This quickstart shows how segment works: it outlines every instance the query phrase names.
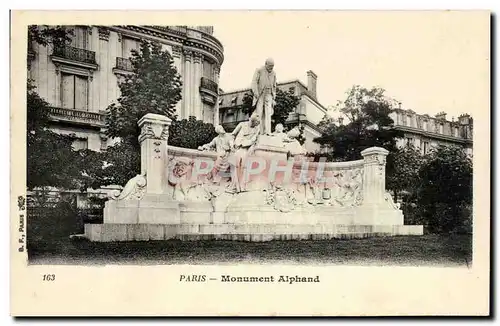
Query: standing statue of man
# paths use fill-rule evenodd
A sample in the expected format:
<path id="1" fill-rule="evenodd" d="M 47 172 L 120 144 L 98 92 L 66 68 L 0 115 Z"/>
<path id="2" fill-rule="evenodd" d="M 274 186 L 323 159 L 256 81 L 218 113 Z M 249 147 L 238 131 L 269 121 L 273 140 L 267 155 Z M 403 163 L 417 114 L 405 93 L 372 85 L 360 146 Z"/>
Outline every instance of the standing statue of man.
<path id="1" fill-rule="evenodd" d="M 269 58 L 266 61 L 264 66 L 256 70 L 252 81 L 253 105 L 256 107 L 255 112 L 261 118 L 260 129 L 260 134 L 271 135 L 271 118 L 274 112 L 274 107 L 276 103 L 276 73 L 273 71 L 274 63 L 273 59 Z"/>
<path id="2" fill-rule="evenodd" d="M 227 192 L 234 192 L 238 193 L 246 190 L 246 161 L 248 156 L 253 154 L 253 150 L 258 138 L 260 129 L 259 127 L 260 121 L 260 117 L 253 113 L 249 121 L 240 122 L 231 134 L 234 136 L 234 149 L 228 160 L 230 165 L 231 173 L 231 183 Z"/>

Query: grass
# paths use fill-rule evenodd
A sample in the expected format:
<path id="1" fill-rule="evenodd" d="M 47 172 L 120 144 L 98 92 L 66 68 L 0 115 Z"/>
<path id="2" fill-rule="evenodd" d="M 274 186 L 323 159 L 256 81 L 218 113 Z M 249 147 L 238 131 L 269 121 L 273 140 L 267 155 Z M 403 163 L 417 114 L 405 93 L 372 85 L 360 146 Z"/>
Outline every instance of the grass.
<path id="1" fill-rule="evenodd" d="M 348 240 L 294 241 L 249 242 L 227 241 L 207 241 L 185 242 L 177 240 L 141 242 L 95 243 L 79 239 L 70 240 L 69 235 L 83 232 L 83 223 L 76 221 L 73 212 L 51 210 L 46 214 L 37 216 L 31 215 L 28 221 L 28 255 L 30 264 L 203 264 L 236 264 L 240 263 L 277 264 L 324 264 L 347 265 L 411 265 L 470 266 L 472 258 L 472 235 L 436 235 L 381 237 Z"/>
<path id="2" fill-rule="evenodd" d="M 233 264 L 237 263 L 280 264 L 325 264 L 348 265 L 409 265 L 470 266 L 472 257 L 472 239 L 470 235 L 425 235 L 423 236 L 396 236 L 346 240 L 296 241 L 275 241 L 258 243 L 231 241 L 207 241 L 185 242 L 177 240 L 140 242 L 95 243 L 84 240 L 71 240 L 67 237 L 55 239 L 51 241 L 39 241 L 32 243 L 28 252 L 30 263 L 35 264 L 188 264 Z"/>

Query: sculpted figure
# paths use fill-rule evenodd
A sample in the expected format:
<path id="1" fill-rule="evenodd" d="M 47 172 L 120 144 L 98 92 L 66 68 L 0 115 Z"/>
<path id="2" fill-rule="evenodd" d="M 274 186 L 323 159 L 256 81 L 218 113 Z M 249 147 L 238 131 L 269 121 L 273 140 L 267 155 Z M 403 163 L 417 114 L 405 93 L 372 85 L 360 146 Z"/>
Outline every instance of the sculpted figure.
<path id="1" fill-rule="evenodd" d="M 212 181 L 216 182 L 220 181 L 220 176 L 219 172 L 224 172 L 228 169 L 229 165 L 228 161 L 229 155 L 233 147 L 233 138 L 231 134 L 227 134 L 224 129 L 221 125 L 216 125 L 215 130 L 218 135 L 209 143 L 199 147 L 198 150 L 215 150 L 217 154 L 217 158 L 215 162 L 214 167 L 209 177 Z"/>
<path id="2" fill-rule="evenodd" d="M 279 139 L 283 142 L 288 141 L 288 137 L 287 136 L 285 132 L 284 134 L 284 128 L 282 124 L 280 123 L 275 126 L 275 131 L 270 135 Z"/>
<path id="3" fill-rule="evenodd" d="M 229 192 L 238 192 L 245 191 L 245 180 L 242 179 L 245 175 L 245 168 L 246 158 L 253 152 L 253 147 L 257 141 L 260 129 L 260 116 L 253 114 L 249 121 L 239 123 L 232 133 L 235 138 L 234 141 L 234 149 L 229 158 L 229 162 L 231 169 L 231 183 Z"/>
<path id="4" fill-rule="evenodd" d="M 274 66 L 274 60 L 269 58 L 266 61 L 264 66 L 255 71 L 252 82 L 253 104 L 256 108 L 255 113 L 261 117 L 261 121 L 260 134 L 271 135 L 271 118 L 274 112 L 274 107 L 276 103 L 276 75 L 273 70 Z"/>
<path id="5" fill-rule="evenodd" d="M 307 151 L 305 149 L 296 138 L 300 135 L 300 132 L 298 128 L 293 128 L 293 129 L 289 131 L 283 139 L 284 142 L 287 143 L 286 148 L 290 151 L 291 155 L 305 155 Z"/>

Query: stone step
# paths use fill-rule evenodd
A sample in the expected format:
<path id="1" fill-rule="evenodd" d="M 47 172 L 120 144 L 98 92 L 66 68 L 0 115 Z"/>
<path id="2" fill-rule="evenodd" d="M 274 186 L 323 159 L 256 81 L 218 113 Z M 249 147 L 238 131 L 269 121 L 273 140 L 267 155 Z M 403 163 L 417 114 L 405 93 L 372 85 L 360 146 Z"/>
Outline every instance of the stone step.
<path id="1" fill-rule="evenodd" d="M 312 240 L 364 238 L 376 236 L 423 235 L 423 227 L 418 225 L 339 225 L 331 224 L 327 225 L 317 224 L 290 225 L 270 224 L 172 224 L 168 225 L 160 224 L 117 224 L 108 223 L 104 224 L 85 224 L 85 237 L 91 241 L 101 242 L 162 240 L 177 239 L 185 241 L 204 240 L 264 241 L 281 240 Z"/>

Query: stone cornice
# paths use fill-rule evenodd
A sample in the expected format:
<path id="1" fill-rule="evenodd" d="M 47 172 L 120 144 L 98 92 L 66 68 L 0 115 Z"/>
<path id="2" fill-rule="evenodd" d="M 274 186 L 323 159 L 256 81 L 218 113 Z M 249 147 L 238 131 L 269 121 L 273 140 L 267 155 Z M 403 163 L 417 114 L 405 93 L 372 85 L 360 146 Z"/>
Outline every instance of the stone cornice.
<path id="1" fill-rule="evenodd" d="M 453 126 L 461 126 L 460 122 L 458 121 L 452 121 L 444 119 L 437 118 L 429 115 L 430 114 L 421 114 L 415 112 L 415 111 L 408 109 L 396 108 L 395 107 L 394 112 L 408 115 L 413 116 L 413 115 L 423 120 L 424 121 L 433 121 L 436 123 L 442 124 L 447 123 L 451 124 Z"/>
<path id="2" fill-rule="evenodd" d="M 202 35 L 202 39 L 192 38 L 188 34 L 176 29 L 166 27 L 162 28 L 151 26 L 123 25 L 111 26 L 109 28 L 125 35 L 129 32 L 135 37 L 139 37 L 144 36 L 155 39 L 158 41 L 163 40 L 171 41 L 167 44 L 180 44 L 184 46 L 201 50 L 200 52 L 216 62 L 216 64 L 220 65 L 224 62 L 223 48 L 222 44 L 213 36 L 197 30 L 196 31 Z"/>
<path id="3" fill-rule="evenodd" d="M 468 144 L 472 145 L 473 142 L 472 139 L 469 139 L 447 135 L 440 134 L 426 131 L 416 128 L 405 126 L 398 125 L 394 125 L 393 129 L 402 131 L 408 133 L 421 135 L 431 139 L 435 139 L 442 140 L 450 142 L 465 144 Z"/>

